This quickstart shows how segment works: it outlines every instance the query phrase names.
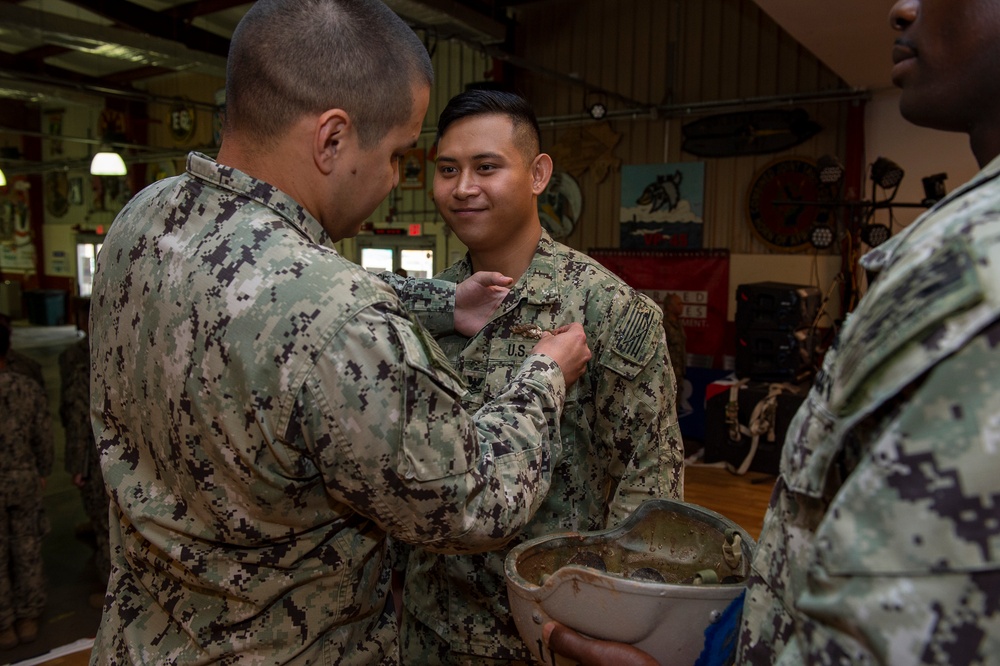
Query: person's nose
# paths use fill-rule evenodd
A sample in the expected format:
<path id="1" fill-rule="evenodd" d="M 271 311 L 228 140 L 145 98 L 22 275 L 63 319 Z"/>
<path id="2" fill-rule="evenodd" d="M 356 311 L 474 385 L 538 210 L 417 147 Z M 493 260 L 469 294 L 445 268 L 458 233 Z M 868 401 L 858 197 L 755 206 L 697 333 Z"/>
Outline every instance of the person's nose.
<path id="1" fill-rule="evenodd" d="M 890 11 L 889 19 L 890 25 L 894 30 L 903 31 L 915 21 L 919 12 L 920 0 L 897 0 Z"/>
<path id="2" fill-rule="evenodd" d="M 462 171 L 459 175 L 456 181 L 453 193 L 456 198 L 461 199 L 465 199 L 476 195 L 479 191 L 479 187 L 474 174 L 467 171 Z"/>

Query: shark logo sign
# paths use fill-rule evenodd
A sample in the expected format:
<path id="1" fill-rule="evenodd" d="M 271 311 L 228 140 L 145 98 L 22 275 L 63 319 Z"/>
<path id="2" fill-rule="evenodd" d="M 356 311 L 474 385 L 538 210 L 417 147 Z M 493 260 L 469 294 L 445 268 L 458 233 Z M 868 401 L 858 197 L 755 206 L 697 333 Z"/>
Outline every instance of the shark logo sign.
<path id="1" fill-rule="evenodd" d="M 699 162 L 655 165 L 627 165 L 622 168 L 622 178 L 620 247 L 630 249 L 685 249 L 702 247 L 703 229 L 704 164 Z"/>

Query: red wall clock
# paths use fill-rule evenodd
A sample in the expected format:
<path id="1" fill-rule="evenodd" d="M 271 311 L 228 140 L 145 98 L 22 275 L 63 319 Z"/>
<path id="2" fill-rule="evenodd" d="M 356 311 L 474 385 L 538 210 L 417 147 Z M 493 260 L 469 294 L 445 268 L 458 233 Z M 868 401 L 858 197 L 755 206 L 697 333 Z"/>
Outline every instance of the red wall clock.
<path id="1" fill-rule="evenodd" d="M 747 214 L 752 231 L 764 243 L 773 249 L 781 251 L 796 251 L 810 246 L 809 235 L 821 208 L 809 204 L 819 200 L 819 176 L 815 162 L 804 158 L 785 158 L 767 165 L 756 174 L 747 194 Z"/>

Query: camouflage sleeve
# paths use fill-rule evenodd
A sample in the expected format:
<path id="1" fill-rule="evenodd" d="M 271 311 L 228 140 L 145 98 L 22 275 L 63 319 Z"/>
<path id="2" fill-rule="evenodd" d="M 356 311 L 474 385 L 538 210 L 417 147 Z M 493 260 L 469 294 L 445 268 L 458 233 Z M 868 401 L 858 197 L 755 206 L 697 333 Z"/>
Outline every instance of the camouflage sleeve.
<path id="1" fill-rule="evenodd" d="M 683 445 L 676 413 L 676 385 L 668 357 L 659 308 L 644 296 L 614 298 L 613 310 L 604 321 L 616 322 L 600 356 L 600 375 L 596 394 L 595 437 L 611 455 L 610 473 L 617 483 L 613 490 L 607 514 L 607 526 L 616 525 L 629 515 L 645 500 L 656 497 L 681 499 L 683 495 Z"/>
<path id="2" fill-rule="evenodd" d="M 529 520 L 548 490 L 553 459 L 561 454 L 559 422 L 565 399 L 565 382 L 557 364 L 546 356 L 533 355 L 525 360 L 518 375 L 499 397 L 472 415 L 462 409 L 464 387 L 427 331 L 390 307 L 381 305 L 364 309 L 335 336 L 317 362 L 301 398 L 306 440 L 318 459 L 331 497 L 371 519 L 396 539 L 439 552 L 470 552 L 500 546 Z"/>
<path id="3" fill-rule="evenodd" d="M 43 390 L 39 387 L 32 385 L 32 407 L 31 411 L 34 421 L 32 430 L 30 435 L 32 452 L 34 456 L 37 473 L 41 477 L 48 477 L 52 473 L 54 461 L 54 443 L 50 424 L 51 420 L 46 396 Z"/>
<path id="4" fill-rule="evenodd" d="M 816 533 L 817 559 L 795 604 L 809 619 L 808 626 L 796 630 L 786 663 L 839 663 L 965 664 L 994 662 L 1000 652 L 1000 521 L 996 507 L 1000 498 L 996 477 L 1000 464 L 1000 393 L 996 379 L 1000 374 L 1000 324 L 992 327 L 916 382 L 875 434 L 873 448 L 866 451 L 834 499 Z"/>
<path id="5" fill-rule="evenodd" d="M 418 317 L 422 325 L 436 337 L 451 333 L 454 329 L 456 283 L 434 279 L 404 278 L 390 272 L 382 272 L 377 276 L 391 286 L 408 311 Z"/>

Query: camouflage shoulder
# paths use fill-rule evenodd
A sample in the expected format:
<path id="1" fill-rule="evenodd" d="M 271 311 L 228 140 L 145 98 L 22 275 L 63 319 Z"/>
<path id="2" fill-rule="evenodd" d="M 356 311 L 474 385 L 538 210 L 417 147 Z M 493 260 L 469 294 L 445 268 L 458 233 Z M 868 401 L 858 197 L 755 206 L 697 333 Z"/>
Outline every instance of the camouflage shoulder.
<path id="1" fill-rule="evenodd" d="M 613 329 L 606 348 L 600 359 L 601 364 L 630 379 L 635 377 L 657 354 L 663 340 L 662 313 L 653 301 L 644 295 L 628 288 L 623 298 L 616 298 L 612 309 L 608 316 L 613 320 Z M 623 307 L 617 307 L 624 302 Z"/>
<path id="2" fill-rule="evenodd" d="M 960 348 L 1000 315 L 1000 301 L 996 298 L 1000 280 L 1000 266 L 983 262 L 979 249 L 966 236 L 956 235 L 912 253 L 882 274 L 843 329 L 839 345 L 842 350 L 831 390 L 831 401 L 837 409 L 847 409 L 864 396 L 858 389 L 863 385 L 880 387 L 880 394 L 890 395 L 933 364 Z"/>

